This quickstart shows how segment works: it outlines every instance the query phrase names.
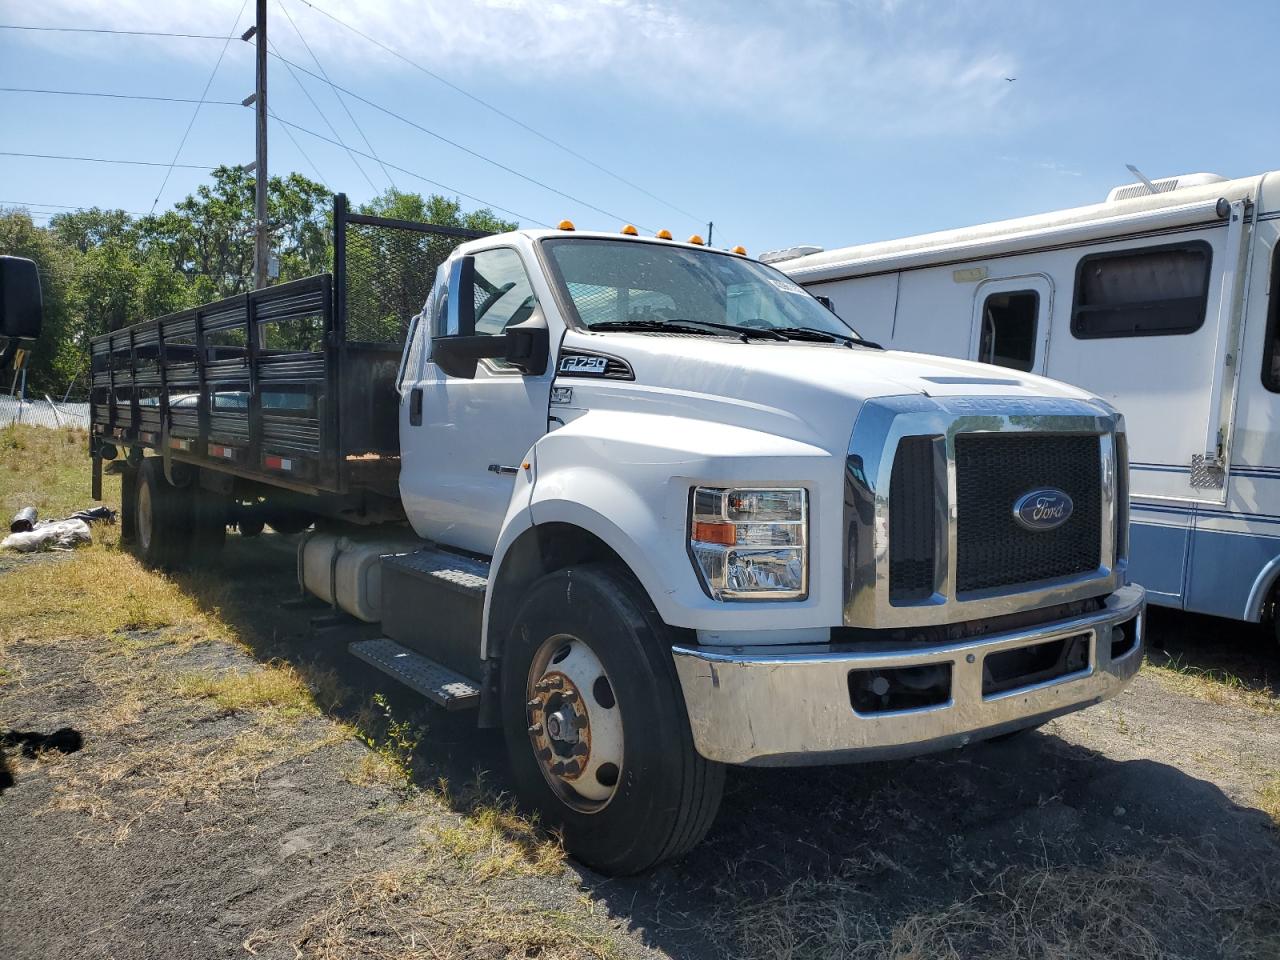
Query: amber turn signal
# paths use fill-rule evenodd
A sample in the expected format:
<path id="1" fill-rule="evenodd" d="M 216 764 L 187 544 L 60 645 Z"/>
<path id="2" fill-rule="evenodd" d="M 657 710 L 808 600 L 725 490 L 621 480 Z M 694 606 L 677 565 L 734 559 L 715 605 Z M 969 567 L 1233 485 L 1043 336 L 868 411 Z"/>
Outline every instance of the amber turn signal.
<path id="1" fill-rule="evenodd" d="M 695 521 L 693 525 L 693 540 L 704 543 L 732 546 L 736 544 L 736 524 L 723 522 Z"/>

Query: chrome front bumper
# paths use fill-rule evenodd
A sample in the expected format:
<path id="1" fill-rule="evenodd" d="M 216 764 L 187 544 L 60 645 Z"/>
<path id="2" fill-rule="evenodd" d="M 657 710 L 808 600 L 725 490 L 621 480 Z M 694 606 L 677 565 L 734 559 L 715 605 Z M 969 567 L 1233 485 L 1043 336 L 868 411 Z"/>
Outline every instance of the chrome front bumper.
<path id="1" fill-rule="evenodd" d="M 1145 590 L 1138 585 L 1122 587 L 1107 598 L 1103 609 L 1090 614 L 946 645 L 870 652 L 835 652 L 821 646 L 712 648 L 677 646 L 673 651 L 697 751 L 710 760 L 739 764 L 785 766 L 881 759 L 947 749 L 1027 727 L 1108 699 L 1121 691 L 1139 669 L 1145 641 Z M 946 663 L 951 665 L 950 699 L 935 706 L 862 715 L 853 709 L 848 678 L 851 670 L 888 669 Z M 1088 633 L 1088 664 L 1083 670 L 987 696 L 983 694 L 984 659 L 990 654 Z M 1111 655 L 1111 628 L 1132 620 L 1136 623 L 1135 643 L 1115 659 Z"/>

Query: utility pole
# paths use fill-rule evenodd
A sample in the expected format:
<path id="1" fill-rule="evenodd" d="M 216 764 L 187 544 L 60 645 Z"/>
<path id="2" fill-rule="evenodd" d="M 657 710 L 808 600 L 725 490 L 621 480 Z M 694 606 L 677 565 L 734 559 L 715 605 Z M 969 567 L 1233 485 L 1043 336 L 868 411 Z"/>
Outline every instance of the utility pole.
<path id="1" fill-rule="evenodd" d="M 254 287 L 259 290 L 267 285 L 270 238 L 268 222 L 267 192 L 268 188 L 267 144 L 268 124 L 267 99 L 267 0 L 256 0 L 256 20 L 255 29 L 256 51 L 256 76 L 255 99 L 256 127 L 255 185 L 255 213 L 256 221 L 254 267 Z"/>
<path id="2" fill-rule="evenodd" d="M 712 244 L 713 230 L 714 226 L 713 222 L 709 222 L 707 226 L 707 233 L 706 244 L 709 248 Z"/>

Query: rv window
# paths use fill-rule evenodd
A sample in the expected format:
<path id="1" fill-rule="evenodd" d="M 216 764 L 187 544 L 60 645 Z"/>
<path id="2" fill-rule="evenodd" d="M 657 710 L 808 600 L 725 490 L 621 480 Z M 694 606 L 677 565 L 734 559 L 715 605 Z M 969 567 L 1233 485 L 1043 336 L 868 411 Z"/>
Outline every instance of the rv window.
<path id="1" fill-rule="evenodd" d="M 1273 255 L 1272 271 L 1270 279 L 1268 317 L 1266 331 L 1266 340 L 1263 355 L 1262 378 L 1263 385 L 1270 391 L 1280 393 L 1280 245 Z"/>
<path id="2" fill-rule="evenodd" d="M 987 297 L 982 310 L 982 325 L 978 356 L 979 361 L 1027 372 L 1033 371 L 1035 359 L 1036 331 L 1040 297 L 1036 291 L 997 292 Z"/>
<path id="3" fill-rule="evenodd" d="M 1204 321 L 1209 288 L 1211 249 L 1205 241 L 1188 244 L 1104 253 L 1083 258 L 1078 267 L 1071 325 L 1074 336 L 1080 339 L 1188 334 L 1200 329 Z"/>

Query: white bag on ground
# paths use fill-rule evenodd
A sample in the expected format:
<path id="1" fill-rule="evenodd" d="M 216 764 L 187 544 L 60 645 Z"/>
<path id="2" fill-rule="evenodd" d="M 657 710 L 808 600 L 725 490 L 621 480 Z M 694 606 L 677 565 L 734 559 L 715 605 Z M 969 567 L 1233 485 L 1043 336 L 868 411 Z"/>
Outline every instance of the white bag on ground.
<path id="1" fill-rule="evenodd" d="M 89 524 L 79 519 L 65 520 L 39 523 L 33 530 L 26 532 L 12 533 L 0 541 L 0 549 L 7 549 L 22 552 L 31 552 L 50 549 L 64 550 L 73 548 L 81 544 L 91 543 L 92 538 Z"/>

